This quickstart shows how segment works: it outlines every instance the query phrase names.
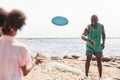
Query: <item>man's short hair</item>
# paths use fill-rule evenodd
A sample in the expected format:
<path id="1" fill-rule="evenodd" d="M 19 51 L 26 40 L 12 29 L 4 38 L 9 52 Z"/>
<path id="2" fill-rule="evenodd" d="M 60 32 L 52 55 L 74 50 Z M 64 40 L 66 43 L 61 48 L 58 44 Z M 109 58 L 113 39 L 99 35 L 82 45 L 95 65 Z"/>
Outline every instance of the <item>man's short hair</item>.
<path id="1" fill-rule="evenodd" d="M 91 19 L 94 18 L 96 18 L 97 22 L 98 20 L 98 16 L 97 15 L 93 15 L 92 14 Z"/>

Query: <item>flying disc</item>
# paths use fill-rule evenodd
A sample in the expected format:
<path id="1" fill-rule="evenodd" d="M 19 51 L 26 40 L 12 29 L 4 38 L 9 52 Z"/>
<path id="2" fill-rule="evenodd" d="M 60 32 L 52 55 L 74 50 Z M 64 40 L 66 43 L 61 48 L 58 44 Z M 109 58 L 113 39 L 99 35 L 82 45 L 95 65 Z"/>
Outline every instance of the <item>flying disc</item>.
<path id="1" fill-rule="evenodd" d="M 68 19 L 65 17 L 59 16 L 54 17 L 52 19 L 52 23 L 55 25 L 60 26 L 64 26 L 68 24 Z"/>

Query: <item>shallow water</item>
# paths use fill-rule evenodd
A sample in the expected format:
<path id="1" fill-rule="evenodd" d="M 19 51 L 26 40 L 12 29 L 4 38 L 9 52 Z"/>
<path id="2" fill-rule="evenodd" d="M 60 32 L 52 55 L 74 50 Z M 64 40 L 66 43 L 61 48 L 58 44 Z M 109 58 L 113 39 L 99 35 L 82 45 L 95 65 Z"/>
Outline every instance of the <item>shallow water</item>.
<path id="1" fill-rule="evenodd" d="M 63 39 L 65 38 L 61 39 L 57 38 L 58 39 L 54 38 L 37 38 L 35 39 L 31 38 L 29 39 L 18 39 L 18 40 L 27 45 L 30 51 L 30 53 L 31 51 L 33 55 L 34 54 L 38 52 L 40 53 L 44 53 L 46 55 L 50 57 L 51 56 L 59 56 L 61 57 L 65 55 L 75 55 L 84 56 L 85 54 L 85 42 L 80 39 L 76 38 L 78 39 Z M 104 56 L 120 56 L 120 39 L 106 39 L 106 42 L 104 52 Z"/>

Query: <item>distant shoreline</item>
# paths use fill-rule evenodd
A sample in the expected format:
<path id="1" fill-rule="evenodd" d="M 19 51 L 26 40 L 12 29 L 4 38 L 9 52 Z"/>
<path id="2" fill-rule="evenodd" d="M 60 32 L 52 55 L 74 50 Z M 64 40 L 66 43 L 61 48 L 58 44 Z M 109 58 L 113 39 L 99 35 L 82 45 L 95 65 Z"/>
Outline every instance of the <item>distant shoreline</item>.
<path id="1" fill-rule="evenodd" d="M 18 39 L 82 39 L 80 38 L 15 38 Z M 120 39 L 120 37 L 108 37 L 105 39 Z"/>

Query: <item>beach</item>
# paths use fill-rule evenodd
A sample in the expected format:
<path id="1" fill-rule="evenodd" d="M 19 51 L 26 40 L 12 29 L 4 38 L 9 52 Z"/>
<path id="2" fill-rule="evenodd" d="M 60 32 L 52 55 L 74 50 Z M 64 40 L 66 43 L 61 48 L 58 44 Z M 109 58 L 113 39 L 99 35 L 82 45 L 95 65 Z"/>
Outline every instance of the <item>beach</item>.
<path id="1" fill-rule="evenodd" d="M 66 56 L 62 58 L 56 57 L 42 57 L 44 60 L 42 64 L 35 65 L 31 72 L 27 75 L 27 77 L 26 75 L 24 80 L 83 80 L 85 76 L 85 75 L 84 71 L 85 72 L 84 68 L 85 64 L 85 58 L 79 56 L 78 58 L 78 56 L 76 57 L 72 56 L 72 57 L 67 56 L 66 58 Z M 102 63 L 103 67 L 103 80 L 120 80 L 120 56 L 113 56 L 115 57 L 111 56 L 113 57 L 106 57 Z M 94 58 L 93 59 L 91 62 L 90 70 L 89 72 L 89 76 L 90 80 L 98 80 L 99 78 L 99 76 L 96 62 Z M 78 73 L 79 72 L 81 73 Z"/>
<path id="2" fill-rule="evenodd" d="M 44 61 L 42 64 L 36 65 L 34 67 L 30 73 L 27 76 L 26 75 L 24 80 L 83 80 L 85 76 L 85 42 L 84 42 L 80 39 L 53 39 L 40 38 L 36 39 L 20 39 L 18 40 L 22 42 L 26 45 L 27 45 L 31 53 L 31 56 L 34 60 L 34 55 L 36 55 L 36 53 L 39 53 L 45 56 L 46 57 L 42 57 Z M 107 39 L 106 41 L 106 45 L 103 54 L 104 54 L 105 62 L 103 58 L 102 66 L 103 64 L 103 80 L 120 80 L 120 51 L 119 49 L 120 45 L 117 44 L 120 44 L 120 39 Z M 97 68 L 97 64 L 95 60 L 95 58 L 92 59 L 90 68 L 89 75 L 90 80 L 98 80 L 99 78 L 98 70 Z M 74 55 L 74 57 L 71 57 L 71 55 Z"/>

